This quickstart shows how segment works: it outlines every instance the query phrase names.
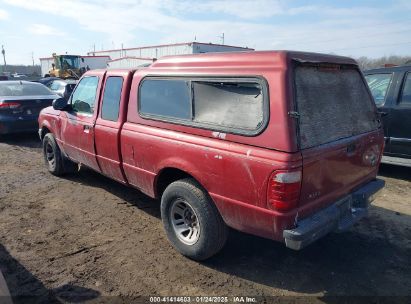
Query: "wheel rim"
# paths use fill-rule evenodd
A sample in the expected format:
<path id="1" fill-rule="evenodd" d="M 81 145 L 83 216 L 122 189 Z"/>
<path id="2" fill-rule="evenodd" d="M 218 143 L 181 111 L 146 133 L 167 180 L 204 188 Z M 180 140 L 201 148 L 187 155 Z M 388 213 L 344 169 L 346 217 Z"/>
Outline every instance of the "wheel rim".
<path id="1" fill-rule="evenodd" d="M 200 234 L 200 226 L 199 222 L 198 217 L 193 208 L 189 204 L 188 202 L 181 198 L 177 198 L 172 204 L 170 210 L 170 214 L 171 222 L 174 231 L 179 240 L 185 244 L 189 245 L 193 245 L 198 241 Z"/>
<path id="2" fill-rule="evenodd" d="M 54 167 L 55 161 L 55 155 L 54 150 L 50 143 L 47 143 L 45 149 L 45 153 L 46 159 L 48 163 L 51 167 Z"/>

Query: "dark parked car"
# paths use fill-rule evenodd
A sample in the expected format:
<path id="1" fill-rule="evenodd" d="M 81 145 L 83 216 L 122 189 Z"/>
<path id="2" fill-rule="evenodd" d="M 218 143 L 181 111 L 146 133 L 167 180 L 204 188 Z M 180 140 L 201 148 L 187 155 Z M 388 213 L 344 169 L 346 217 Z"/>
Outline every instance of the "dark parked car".
<path id="1" fill-rule="evenodd" d="M 51 105 L 53 100 L 60 97 L 41 84 L 25 81 L 2 81 L 0 84 L 0 134 L 15 133 L 21 132 L 34 131 L 38 129 L 38 122 L 37 122 L 40 110 Z"/>
<path id="2" fill-rule="evenodd" d="M 381 114 L 384 127 L 385 141 L 385 148 L 382 162 L 407 166 L 411 166 L 411 65 L 402 66 L 369 70 L 364 72 L 365 76 L 378 109 Z"/>
<path id="3" fill-rule="evenodd" d="M 4 81 L 9 80 L 8 76 L 4 75 L 0 75 L 0 81 Z"/>
<path id="4" fill-rule="evenodd" d="M 55 77 L 46 77 L 35 81 L 36 82 L 43 84 L 43 85 L 48 86 L 55 80 L 61 80 L 61 78 Z"/>

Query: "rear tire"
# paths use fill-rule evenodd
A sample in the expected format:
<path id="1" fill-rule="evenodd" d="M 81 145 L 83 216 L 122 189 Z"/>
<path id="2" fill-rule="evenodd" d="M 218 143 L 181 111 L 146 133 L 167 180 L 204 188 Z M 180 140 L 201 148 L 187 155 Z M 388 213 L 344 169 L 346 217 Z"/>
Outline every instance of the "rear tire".
<path id="1" fill-rule="evenodd" d="M 223 220 L 216 207 L 207 193 L 194 179 L 186 178 L 172 183 L 167 187 L 162 196 L 161 203 L 161 214 L 164 227 L 168 238 L 174 248 L 182 254 L 194 260 L 201 261 L 209 258 L 219 252 L 223 247 L 227 239 L 228 233 L 228 229 Z"/>
<path id="2" fill-rule="evenodd" d="M 50 173 L 56 176 L 60 176 L 66 173 L 73 172 L 75 171 L 76 164 L 75 164 L 62 155 L 61 151 L 58 146 L 53 134 L 48 132 L 43 139 L 43 154 L 45 162 L 47 168 Z"/>

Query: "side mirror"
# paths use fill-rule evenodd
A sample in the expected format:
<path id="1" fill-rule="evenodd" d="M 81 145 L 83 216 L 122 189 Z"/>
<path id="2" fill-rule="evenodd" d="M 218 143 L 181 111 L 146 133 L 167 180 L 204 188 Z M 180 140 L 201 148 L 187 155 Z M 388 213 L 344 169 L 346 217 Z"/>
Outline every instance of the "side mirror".
<path id="1" fill-rule="evenodd" d="M 69 100 L 70 97 L 76 85 L 77 84 L 67 84 L 65 87 L 65 89 L 62 96 L 68 100 Z"/>
<path id="2" fill-rule="evenodd" d="M 54 100 L 53 99 L 52 105 L 55 110 L 59 110 L 61 111 L 65 110 L 69 110 L 70 106 L 67 99 L 63 97 L 59 98 L 58 98 Z"/>

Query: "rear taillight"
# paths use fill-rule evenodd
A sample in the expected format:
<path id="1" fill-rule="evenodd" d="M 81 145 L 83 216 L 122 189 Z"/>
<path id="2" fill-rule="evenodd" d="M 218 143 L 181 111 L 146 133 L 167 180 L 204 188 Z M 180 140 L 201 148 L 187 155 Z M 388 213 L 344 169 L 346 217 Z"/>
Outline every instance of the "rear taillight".
<path id="1" fill-rule="evenodd" d="M 18 108 L 21 104 L 17 102 L 11 101 L 2 101 L 4 102 L 0 102 L 0 110 L 5 109 L 14 109 Z"/>
<path id="2" fill-rule="evenodd" d="M 268 185 L 267 198 L 268 208 L 279 211 L 288 211 L 296 207 L 298 203 L 300 195 L 301 186 L 302 174 L 301 170 L 290 171 L 280 170 L 274 172 L 271 176 Z"/>

